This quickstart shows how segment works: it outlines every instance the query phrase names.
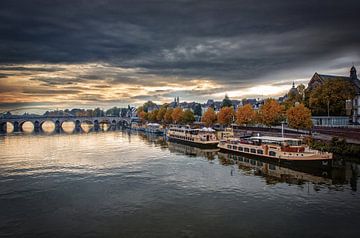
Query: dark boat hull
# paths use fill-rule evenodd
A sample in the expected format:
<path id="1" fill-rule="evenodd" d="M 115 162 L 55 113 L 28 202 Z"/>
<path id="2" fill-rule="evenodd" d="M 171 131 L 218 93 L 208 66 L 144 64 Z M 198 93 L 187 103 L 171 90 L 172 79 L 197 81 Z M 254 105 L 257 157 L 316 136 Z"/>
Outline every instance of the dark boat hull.
<path id="1" fill-rule="evenodd" d="M 196 143 L 196 142 L 181 140 L 176 138 L 170 137 L 168 137 L 168 141 L 172 142 L 179 143 L 196 147 L 206 149 L 210 149 L 219 148 L 217 147 L 218 143 L 216 142 L 217 143 L 208 144 Z"/>

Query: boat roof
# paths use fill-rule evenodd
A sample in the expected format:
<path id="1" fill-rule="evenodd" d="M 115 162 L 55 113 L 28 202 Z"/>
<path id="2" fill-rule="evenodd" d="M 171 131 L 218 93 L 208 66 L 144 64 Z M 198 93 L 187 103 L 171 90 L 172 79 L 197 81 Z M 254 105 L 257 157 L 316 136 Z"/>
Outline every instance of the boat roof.
<path id="1" fill-rule="evenodd" d="M 250 137 L 250 139 L 269 140 L 267 141 L 277 141 L 281 142 L 288 141 L 302 141 L 302 139 L 291 138 L 285 137 L 280 137 L 264 136 L 257 136 L 253 137 Z"/>
<path id="2" fill-rule="evenodd" d="M 149 123 L 146 125 L 151 126 L 160 126 L 160 124 L 156 123 Z"/>

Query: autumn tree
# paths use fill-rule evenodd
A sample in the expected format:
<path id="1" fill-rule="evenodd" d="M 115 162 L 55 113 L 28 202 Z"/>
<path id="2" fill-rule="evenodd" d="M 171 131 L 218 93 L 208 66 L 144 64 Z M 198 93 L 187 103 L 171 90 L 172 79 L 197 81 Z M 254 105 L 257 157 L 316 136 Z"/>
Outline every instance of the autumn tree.
<path id="1" fill-rule="evenodd" d="M 166 112 L 164 116 L 164 120 L 166 124 L 167 123 L 169 124 L 173 122 L 172 117 L 173 109 L 171 108 L 167 108 Z"/>
<path id="2" fill-rule="evenodd" d="M 313 115 L 318 115 L 322 116 L 327 115 L 337 116 L 346 115 L 346 109 L 345 104 L 347 99 L 353 99 L 355 95 L 355 91 L 354 87 L 352 83 L 348 81 L 339 79 L 333 79 L 331 80 L 327 80 L 322 84 L 317 86 L 315 89 L 311 90 L 309 97 L 309 107 L 311 110 Z"/>
<path id="3" fill-rule="evenodd" d="M 311 111 L 302 104 L 299 104 L 295 106 L 288 109 L 286 114 L 289 127 L 297 129 L 310 129 L 312 126 L 311 115 Z"/>
<path id="4" fill-rule="evenodd" d="M 259 118 L 258 118 L 260 122 L 261 123 L 269 127 L 270 127 L 279 123 L 283 118 L 283 107 L 274 99 L 267 99 L 264 104 L 260 107 L 259 112 Z"/>
<path id="5" fill-rule="evenodd" d="M 157 117 L 159 110 L 155 109 L 157 110 L 150 111 L 152 112 L 148 112 L 148 120 L 152 122 L 157 122 Z"/>
<path id="6" fill-rule="evenodd" d="M 213 108 L 211 107 L 209 107 L 205 112 L 202 117 L 201 120 L 207 127 L 211 126 L 216 122 L 217 116 Z"/>
<path id="7" fill-rule="evenodd" d="M 167 110 L 166 107 L 162 107 L 158 110 L 157 117 L 157 121 L 160 122 L 164 121 L 164 118 Z"/>
<path id="8" fill-rule="evenodd" d="M 236 113 L 236 123 L 240 125 L 246 124 L 244 125 L 254 124 L 256 121 L 256 112 L 255 112 L 250 104 L 246 104 L 245 106 L 239 107 Z"/>
<path id="9" fill-rule="evenodd" d="M 183 114 L 184 113 L 182 108 L 178 107 L 174 109 L 171 115 L 172 119 L 175 124 L 182 122 Z"/>
<path id="10" fill-rule="evenodd" d="M 222 125 L 228 125 L 232 123 L 233 121 L 234 115 L 234 111 L 233 107 L 222 107 L 217 116 L 217 121 Z"/>
<path id="11" fill-rule="evenodd" d="M 138 116 L 142 122 L 144 122 L 148 120 L 148 113 L 144 111 L 140 111 L 138 114 Z"/>
<path id="12" fill-rule="evenodd" d="M 186 124 L 191 123 L 195 121 L 194 113 L 191 110 L 187 109 L 189 110 L 185 110 L 182 117 L 182 122 Z"/>

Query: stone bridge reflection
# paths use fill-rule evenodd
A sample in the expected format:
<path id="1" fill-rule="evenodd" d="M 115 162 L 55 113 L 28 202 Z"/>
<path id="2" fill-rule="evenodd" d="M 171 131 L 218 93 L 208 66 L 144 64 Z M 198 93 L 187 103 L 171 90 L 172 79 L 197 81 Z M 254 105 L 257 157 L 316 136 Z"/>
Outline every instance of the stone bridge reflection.
<path id="1" fill-rule="evenodd" d="M 0 131 L 2 133 L 11 131 L 16 132 L 23 131 L 25 123 L 32 125 L 35 132 L 39 132 L 43 130 L 43 123 L 49 123 L 54 125 L 54 131 L 62 131 L 64 123 L 73 123 L 75 131 L 82 131 L 85 129 L 81 125 L 87 124 L 92 125 L 93 129 L 96 131 L 100 129 L 102 124 L 106 124 L 110 128 L 115 129 L 128 126 L 130 124 L 131 118 L 129 117 L 105 116 L 96 117 L 82 116 L 84 117 L 78 116 L 13 116 L 9 117 L 0 118 Z"/>

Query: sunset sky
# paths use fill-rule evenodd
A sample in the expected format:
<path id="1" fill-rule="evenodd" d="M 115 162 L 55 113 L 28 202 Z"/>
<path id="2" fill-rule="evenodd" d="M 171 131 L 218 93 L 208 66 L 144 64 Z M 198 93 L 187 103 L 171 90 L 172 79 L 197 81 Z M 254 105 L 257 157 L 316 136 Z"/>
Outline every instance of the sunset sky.
<path id="1" fill-rule="evenodd" d="M 346 1 L 262 0 L 213 1 L 169 0 L 165 1 L 139 0 L 124 1 L 106 0 L 0 0 L 0 112 L 17 108 L 40 108 L 44 110 L 60 108 L 85 108 L 139 105 L 148 100 L 160 103 L 172 101 L 175 96 L 179 96 L 181 101 L 193 101 L 204 102 L 208 99 L 222 99 L 226 93 L 233 99 L 282 96 L 291 86 L 292 82 L 307 84 L 314 72 L 342 75 L 349 75 L 349 69 L 354 64 L 360 71 L 360 0 Z"/>

